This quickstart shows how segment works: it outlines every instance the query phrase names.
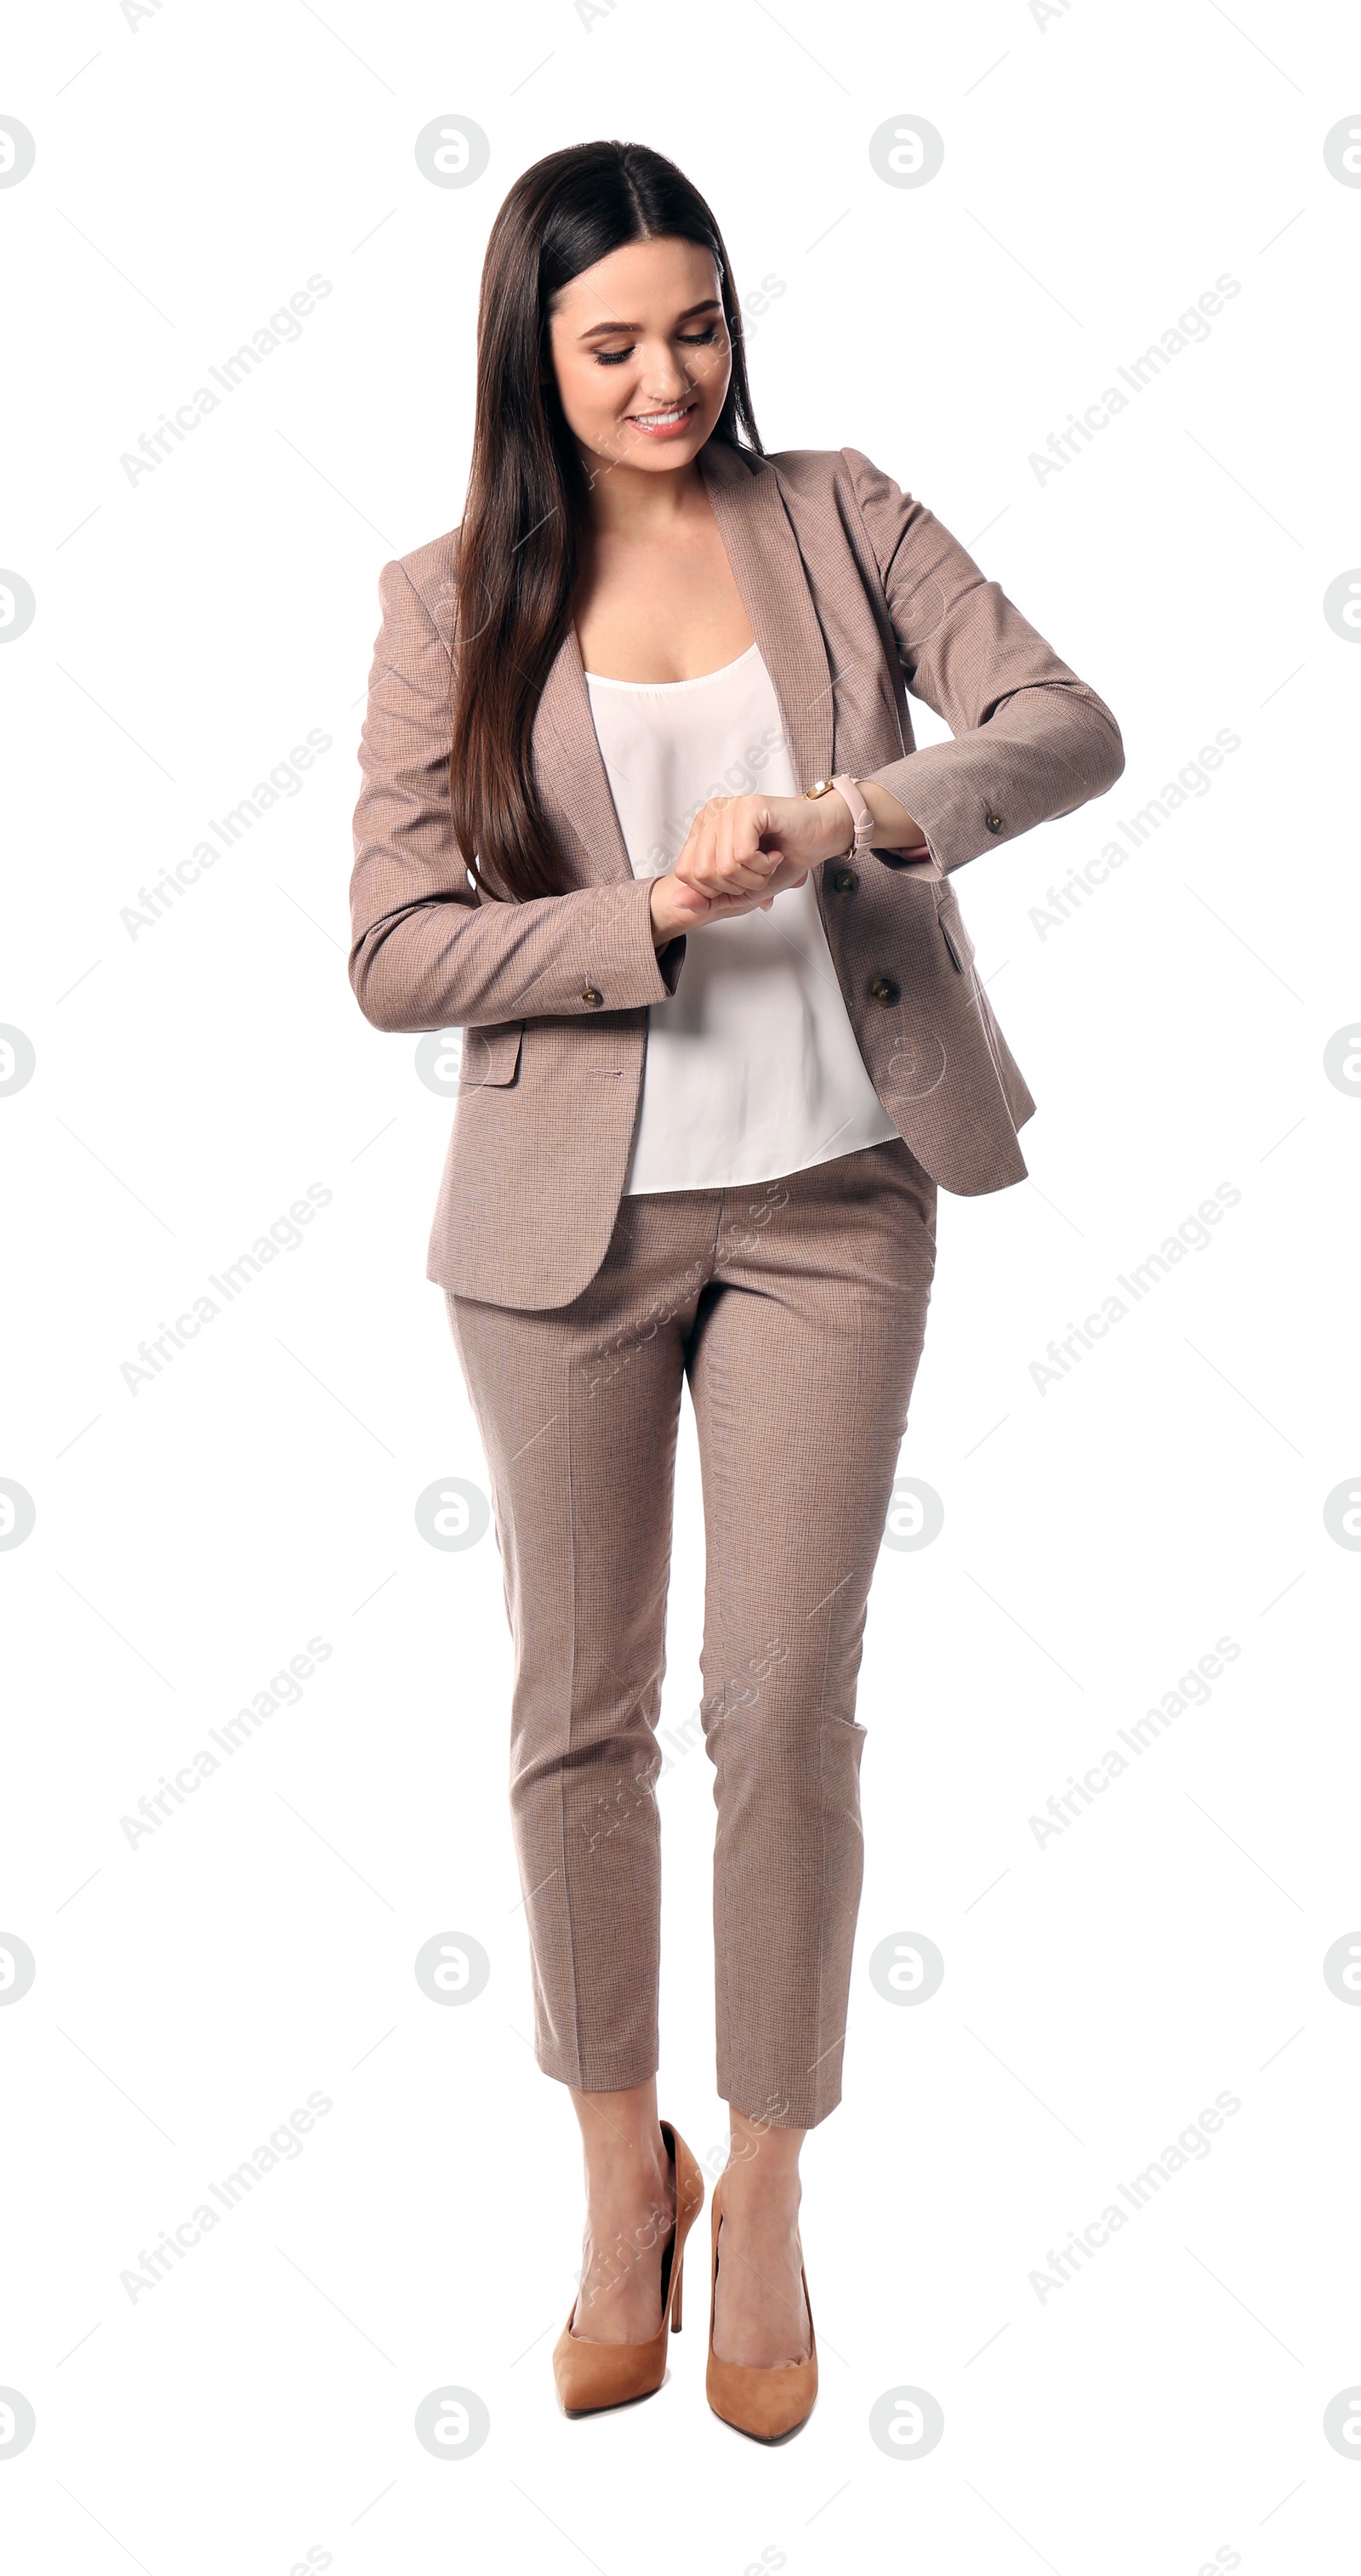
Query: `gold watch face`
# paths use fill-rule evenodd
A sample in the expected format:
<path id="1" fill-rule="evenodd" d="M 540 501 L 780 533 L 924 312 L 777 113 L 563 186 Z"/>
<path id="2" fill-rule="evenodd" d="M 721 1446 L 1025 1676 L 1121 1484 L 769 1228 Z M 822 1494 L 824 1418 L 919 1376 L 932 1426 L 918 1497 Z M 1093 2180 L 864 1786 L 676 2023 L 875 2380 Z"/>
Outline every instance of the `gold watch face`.
<path id="1" fill-rule="evenodd" d="M 819 779 L 805 792 L 808 798 L 818 798 L 830 792 L 832 784 L 831 779 Z"/>

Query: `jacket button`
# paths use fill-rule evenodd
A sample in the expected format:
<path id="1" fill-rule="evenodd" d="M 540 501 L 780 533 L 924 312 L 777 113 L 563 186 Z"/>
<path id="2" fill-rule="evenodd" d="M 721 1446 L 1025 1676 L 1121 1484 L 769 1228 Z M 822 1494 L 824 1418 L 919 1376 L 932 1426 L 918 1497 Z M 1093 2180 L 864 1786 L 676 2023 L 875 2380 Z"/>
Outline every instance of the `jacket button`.
<path id="1" fill-rule="evenodd" d="M 869 997 L 881 1007 L 890 1007 L 897 1003 L 900 998 L 900 986 L 892 978 L 881 976 L 870 980 L 867 988 Z"/>
<path id="2" fill-rule="evenodd" d="M 852 868 L 840 868 L 833 877 L 833 886 L 835 891 L 842 894 L 854 893 L 859 885 L 859 877 Z"/>
<path id="3" fill-rule="evenodd" d="M 993 834 L 1001 833 L 1003 827 L 1002 818 L 995 813 L 989 812 L 985 818 L 986 829 Z"/>
<path id="4" fill-rule="evenodd" d="M 581 999 L 586 1006 L 593 1009 L 603 1007 L 603 995 L 597 987 L 589 984 L 582 988 Z"/>

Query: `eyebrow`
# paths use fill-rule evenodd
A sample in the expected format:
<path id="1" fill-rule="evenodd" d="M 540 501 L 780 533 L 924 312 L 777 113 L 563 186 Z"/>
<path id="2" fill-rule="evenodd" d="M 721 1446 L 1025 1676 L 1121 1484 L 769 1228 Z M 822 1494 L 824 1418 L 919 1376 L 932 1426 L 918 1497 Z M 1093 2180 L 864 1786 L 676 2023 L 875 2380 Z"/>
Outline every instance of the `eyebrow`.
<path id="1" fill-rule="evenodd" d="M 628 332 L 638 334 L 645 327 L 638 323 L 617 320 L 597 323 L 578 335 L 583 341 L 602 333 Z M 688 308 L 677 317 L 678 322 L 695 317 L 712 310 L 722 312 L 722 306 L 719 298 L 713 297 Z"/>

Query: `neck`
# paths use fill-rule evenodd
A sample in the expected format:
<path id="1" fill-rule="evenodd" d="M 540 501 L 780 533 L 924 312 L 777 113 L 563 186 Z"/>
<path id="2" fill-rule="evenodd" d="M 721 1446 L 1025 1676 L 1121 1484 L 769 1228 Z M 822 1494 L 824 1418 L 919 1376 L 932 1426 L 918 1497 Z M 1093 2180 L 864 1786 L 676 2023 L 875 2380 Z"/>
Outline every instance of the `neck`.
<path id="1" fill-rule="evenodd" d="M 580 452 L 589 487 L 589 515 L 594 532 L 643 541 L 666 541 L 699 506 L 707 506 L 698 461 L 693 460 L 661 473 L 611 461 L 584 447 Z"/>

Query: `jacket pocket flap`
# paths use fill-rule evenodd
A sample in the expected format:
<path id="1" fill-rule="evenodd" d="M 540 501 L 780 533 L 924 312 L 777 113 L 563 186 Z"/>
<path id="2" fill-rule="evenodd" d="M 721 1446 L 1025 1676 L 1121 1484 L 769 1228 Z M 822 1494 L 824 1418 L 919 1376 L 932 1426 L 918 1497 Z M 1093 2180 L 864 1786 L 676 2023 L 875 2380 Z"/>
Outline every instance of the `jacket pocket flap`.
<path id="1" fill-rule="evenodd" d="M 460 1089 L 510 1085 L 514 1081 L 518 1069 L 524 1024 L 520 1022 L 465 1028 L 460 1066 Z"/>

